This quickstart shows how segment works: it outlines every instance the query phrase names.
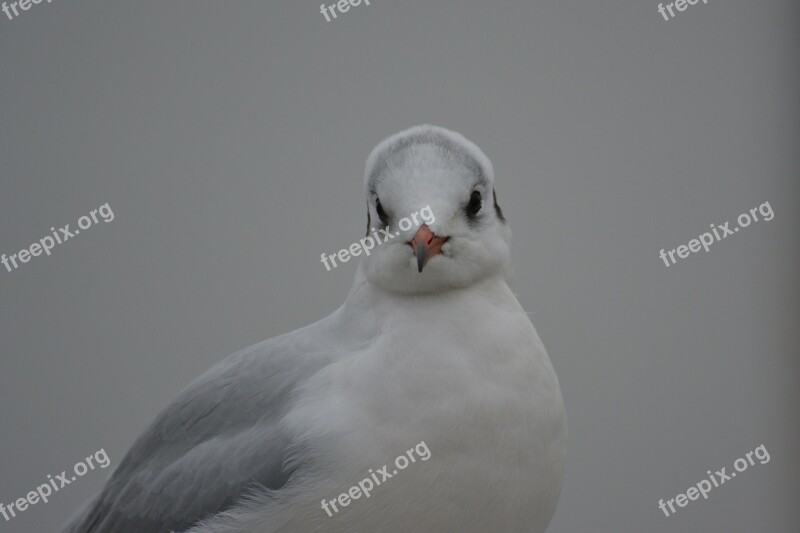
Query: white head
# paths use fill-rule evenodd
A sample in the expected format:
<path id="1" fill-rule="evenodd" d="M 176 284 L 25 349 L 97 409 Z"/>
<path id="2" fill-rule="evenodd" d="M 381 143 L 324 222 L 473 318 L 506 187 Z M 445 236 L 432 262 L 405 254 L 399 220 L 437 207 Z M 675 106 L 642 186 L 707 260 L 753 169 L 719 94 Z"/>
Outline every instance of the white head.
<path id="1" fill-rule="evenodd" d="M 365 189 L 368 207 L 368 236 L 387 228 L 392 235 L 399 234 L 374 248 L 369 256 L 362 257 L 362 268 L 368 281 L 392 293 L 428 293 L 466 287 L 493 275 L 506 273 L 510 268 L 510 231 L 496 202 L 493 169 L 490 161 L 477 146 L 459 134 L 439 127 L 425 125 L 415 127 L 390 137 L 378 145 L 368 157 L 365 173 Z M 418 222 L 408 229 L 409 223 L 400 225 L 401 218 L 412 220 L 415 215 Z"/>

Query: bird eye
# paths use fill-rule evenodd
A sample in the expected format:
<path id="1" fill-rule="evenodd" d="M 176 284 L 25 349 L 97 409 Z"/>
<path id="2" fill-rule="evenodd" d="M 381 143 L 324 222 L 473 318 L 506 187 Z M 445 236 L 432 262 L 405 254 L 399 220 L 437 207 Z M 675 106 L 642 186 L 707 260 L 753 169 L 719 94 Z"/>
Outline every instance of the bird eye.
<path id="1" fill-rule="evenodd" d="M 475 217 L 480 210 L 482 206 L 482 199 L 481 195 L 479 191 L 475 190 L 471 194 L 469 201 L 466 207 L 466 212 L 469 217 Z"/>
<path id="2" fill-rule="evenodd" d="M 384 226 L 388 226 L 389 221 L 389 217 L 378 198 L 376 198 L 376 210 L 378 215 L 381 222 Z"/>

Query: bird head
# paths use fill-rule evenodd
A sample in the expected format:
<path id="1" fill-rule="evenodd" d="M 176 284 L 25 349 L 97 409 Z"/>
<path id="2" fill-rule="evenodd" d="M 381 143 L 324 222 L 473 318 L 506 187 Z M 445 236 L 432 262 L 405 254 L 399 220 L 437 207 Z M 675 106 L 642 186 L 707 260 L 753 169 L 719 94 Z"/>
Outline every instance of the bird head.
<path id="1" fill-rule="evenodd" d="M 378 242 L 362 260 L 362 268 L 368 281 L 390 292 L 399 293 L 430 293 L 466 287 L 495 274 L 507 272 L 510 267 L 510 232 L 496 199 L 492 164 L 477 146 L 459 134 L 439 127 L 425 125 L 415 127 L 392 136 L 380 143 L 368 157 L 365 173 L 365 188 L 368 211 L 367 236 Z"/>

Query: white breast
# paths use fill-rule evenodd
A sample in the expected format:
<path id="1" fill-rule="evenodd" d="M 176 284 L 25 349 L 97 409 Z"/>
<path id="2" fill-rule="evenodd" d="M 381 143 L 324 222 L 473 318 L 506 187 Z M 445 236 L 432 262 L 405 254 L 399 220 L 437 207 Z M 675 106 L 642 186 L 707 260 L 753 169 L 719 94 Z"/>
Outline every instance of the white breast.
<path id="1" fill-rule="evenodd" d="M 313 449 L 310 460 L 321 469 L 317 480 L 307 483 L 285 510 L 286 531 L 432 531 L 484 532 L 492 530 L 542 532 L 552 517 L 560 491 L 565 449 L 565 415 L 557 378 L 537 333 L 505 283 L 500 278 L 481 286 L 443 296 L 387 300 L 374 294 L 362 295 L 370 305 L 351 302 L 340 311 L 341 321 L 358 321 L 345 329 L 365 333 L 360 348 L 337 354 L 337 346 L 330 346 L 335 361 L 298 392 L 298 404 L 284 422 Z M 387 463 L 394 472 L 394 460 L 424 440 L 432 456 L 425 462 L 416 461 L 373 490 L 369 499 L 361 497 L 330 517 L 321 509 L 321 499 L 332 500 Z M 361 315 L 359 309 L 370 309 L 369 315 Z"/>

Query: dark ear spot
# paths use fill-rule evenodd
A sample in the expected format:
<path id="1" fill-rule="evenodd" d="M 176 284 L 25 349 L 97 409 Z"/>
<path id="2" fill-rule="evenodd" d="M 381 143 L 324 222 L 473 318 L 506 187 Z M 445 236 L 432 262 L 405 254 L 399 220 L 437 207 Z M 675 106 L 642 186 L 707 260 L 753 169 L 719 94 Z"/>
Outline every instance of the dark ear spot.
<path id="1" fill-rule="evenodd" d="M 365 236 L 369 236 L 370 229 L 371 225 L 371 216 L 369 208 L 369 202 L 367 202 L 367 212 L 368 216 L 366 233 Z"/>
<path id="2" fill-rule="evenodd" d="M 497 202 L 496 192 L 494 188 L 493 191 L 494 207 L 498 217 L 501 221 L 505 223 L 507 221 L 506 220 L 500 207 Z"/>

